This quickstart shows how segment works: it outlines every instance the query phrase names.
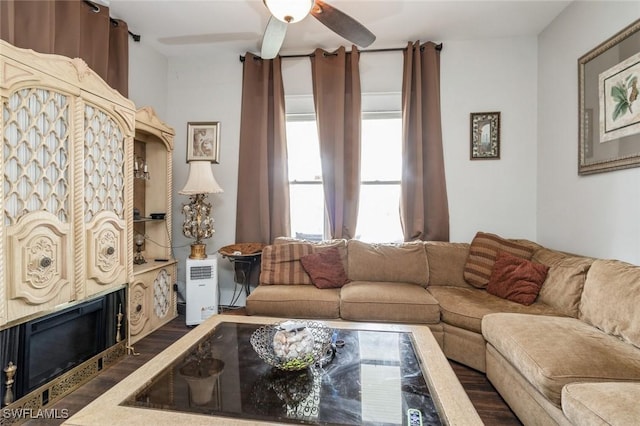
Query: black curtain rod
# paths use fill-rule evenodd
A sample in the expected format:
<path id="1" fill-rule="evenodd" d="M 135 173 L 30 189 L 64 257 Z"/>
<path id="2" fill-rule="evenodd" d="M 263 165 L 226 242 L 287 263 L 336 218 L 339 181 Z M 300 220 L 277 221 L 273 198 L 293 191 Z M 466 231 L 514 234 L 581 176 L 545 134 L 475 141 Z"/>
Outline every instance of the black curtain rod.
<path id="1" fill-rule="evenodd" d="M 100 12 L 100 6 L 97 4 L 89 0 L 84 0 L 84 3 L 88 5 L 92 10 L 92 11 L 96 13 Z M 132 38 L 135 42 L 140 42 L 141 38 L 141 35 L 128 31 L 128 33 Z M 119 25 L 118 20 L 115 19 L 110 17 L 110 22 L 113 26 L 117 27 Z"/>
<path id="2" fill-rule="evenodd" d="M 371 49 L 361 50 L 358 52 L 363 53 L 389 52 L 392 51 L 402 51 L 406 49 L 406 47 L 402 48 L 389 48 Z M 291 58 L 314 57 L 314 52 L 309 54 L 301 54 L 283 55 L 279 56 L 284 59 Z M 436 50 L 441 51 L 443 47 L 443 43 L 439 43 L 441 44 L 436 45 Z M 240 62 L 245 62 L 245 56 L 241 55 L 239 57 Z M 338 53 L 323 53 L 326 55 L 335 55 Z M 263 59 L 258 56 L 256 56 L 255 59 Z M 425 48 L 422 45 L 420 48 L 422 50 Z"/>

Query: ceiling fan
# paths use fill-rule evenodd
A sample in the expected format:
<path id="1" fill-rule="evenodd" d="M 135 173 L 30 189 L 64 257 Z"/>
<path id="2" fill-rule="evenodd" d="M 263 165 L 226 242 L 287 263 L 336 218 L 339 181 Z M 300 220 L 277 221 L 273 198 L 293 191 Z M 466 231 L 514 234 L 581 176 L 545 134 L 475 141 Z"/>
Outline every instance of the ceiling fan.
<path id="1" fill-rule="evenodd" d="M 362 47 L 367 47 L 376 39 L 375 35 L 352 17 L 321 0 L 262 0 L 272 15 L 267 24 L 262 40 L 261 55 L 262 59 L 271 59 L 276 57 L 283 43 L 286 33 L 288 24 L 299 22 L 310 14 L 334 32 L 352 43 Z"/>

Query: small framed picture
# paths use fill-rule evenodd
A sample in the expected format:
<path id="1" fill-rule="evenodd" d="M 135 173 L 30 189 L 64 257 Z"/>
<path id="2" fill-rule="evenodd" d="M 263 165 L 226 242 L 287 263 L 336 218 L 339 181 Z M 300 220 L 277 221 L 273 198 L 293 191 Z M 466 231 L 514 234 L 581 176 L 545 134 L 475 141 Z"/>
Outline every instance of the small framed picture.
<path id="1" fill-rule="evenodd" d="M 189 122 L 187 128 L 187 162 L 196 161 L 208 161 L 219 164 L 219 146 L 220 122 Z"/>
<path id="2" fill-rule="evenodd" d="M 470 113 L 470 126 L 471 130 L 470 141 L 470 160 L 481 159 L 500 159 L 500 112 L 482 112 L 480 113 Z"/>

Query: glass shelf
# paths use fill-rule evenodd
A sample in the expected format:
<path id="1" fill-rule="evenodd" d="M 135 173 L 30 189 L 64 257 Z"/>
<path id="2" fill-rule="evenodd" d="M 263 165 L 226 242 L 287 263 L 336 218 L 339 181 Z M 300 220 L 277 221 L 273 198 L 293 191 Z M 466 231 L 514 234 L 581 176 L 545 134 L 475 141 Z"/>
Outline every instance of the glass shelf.
<path id="1" fill-rule="evenodd" d="M 156 219 L 149 217 L 142 217 L 139 219 L 135 219 L 134 218 L 133 223 L 155 222 L 165 221 L 165 218 L 160 219 Z"/>

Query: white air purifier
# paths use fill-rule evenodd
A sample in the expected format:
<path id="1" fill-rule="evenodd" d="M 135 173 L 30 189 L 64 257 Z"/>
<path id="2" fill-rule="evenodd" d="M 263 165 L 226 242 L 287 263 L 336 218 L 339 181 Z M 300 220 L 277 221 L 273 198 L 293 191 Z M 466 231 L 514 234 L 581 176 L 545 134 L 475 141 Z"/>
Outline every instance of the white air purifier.
<path id="1" fill-rule="evenodd" d="M 186 326 L 197 325 L 201 323 L 211 316 L 218 313 L 218 288 L 217 259 L 217 255 L 210 255 L 205 259 L 198 260 L 192 259 L 186 259 Z"/>

